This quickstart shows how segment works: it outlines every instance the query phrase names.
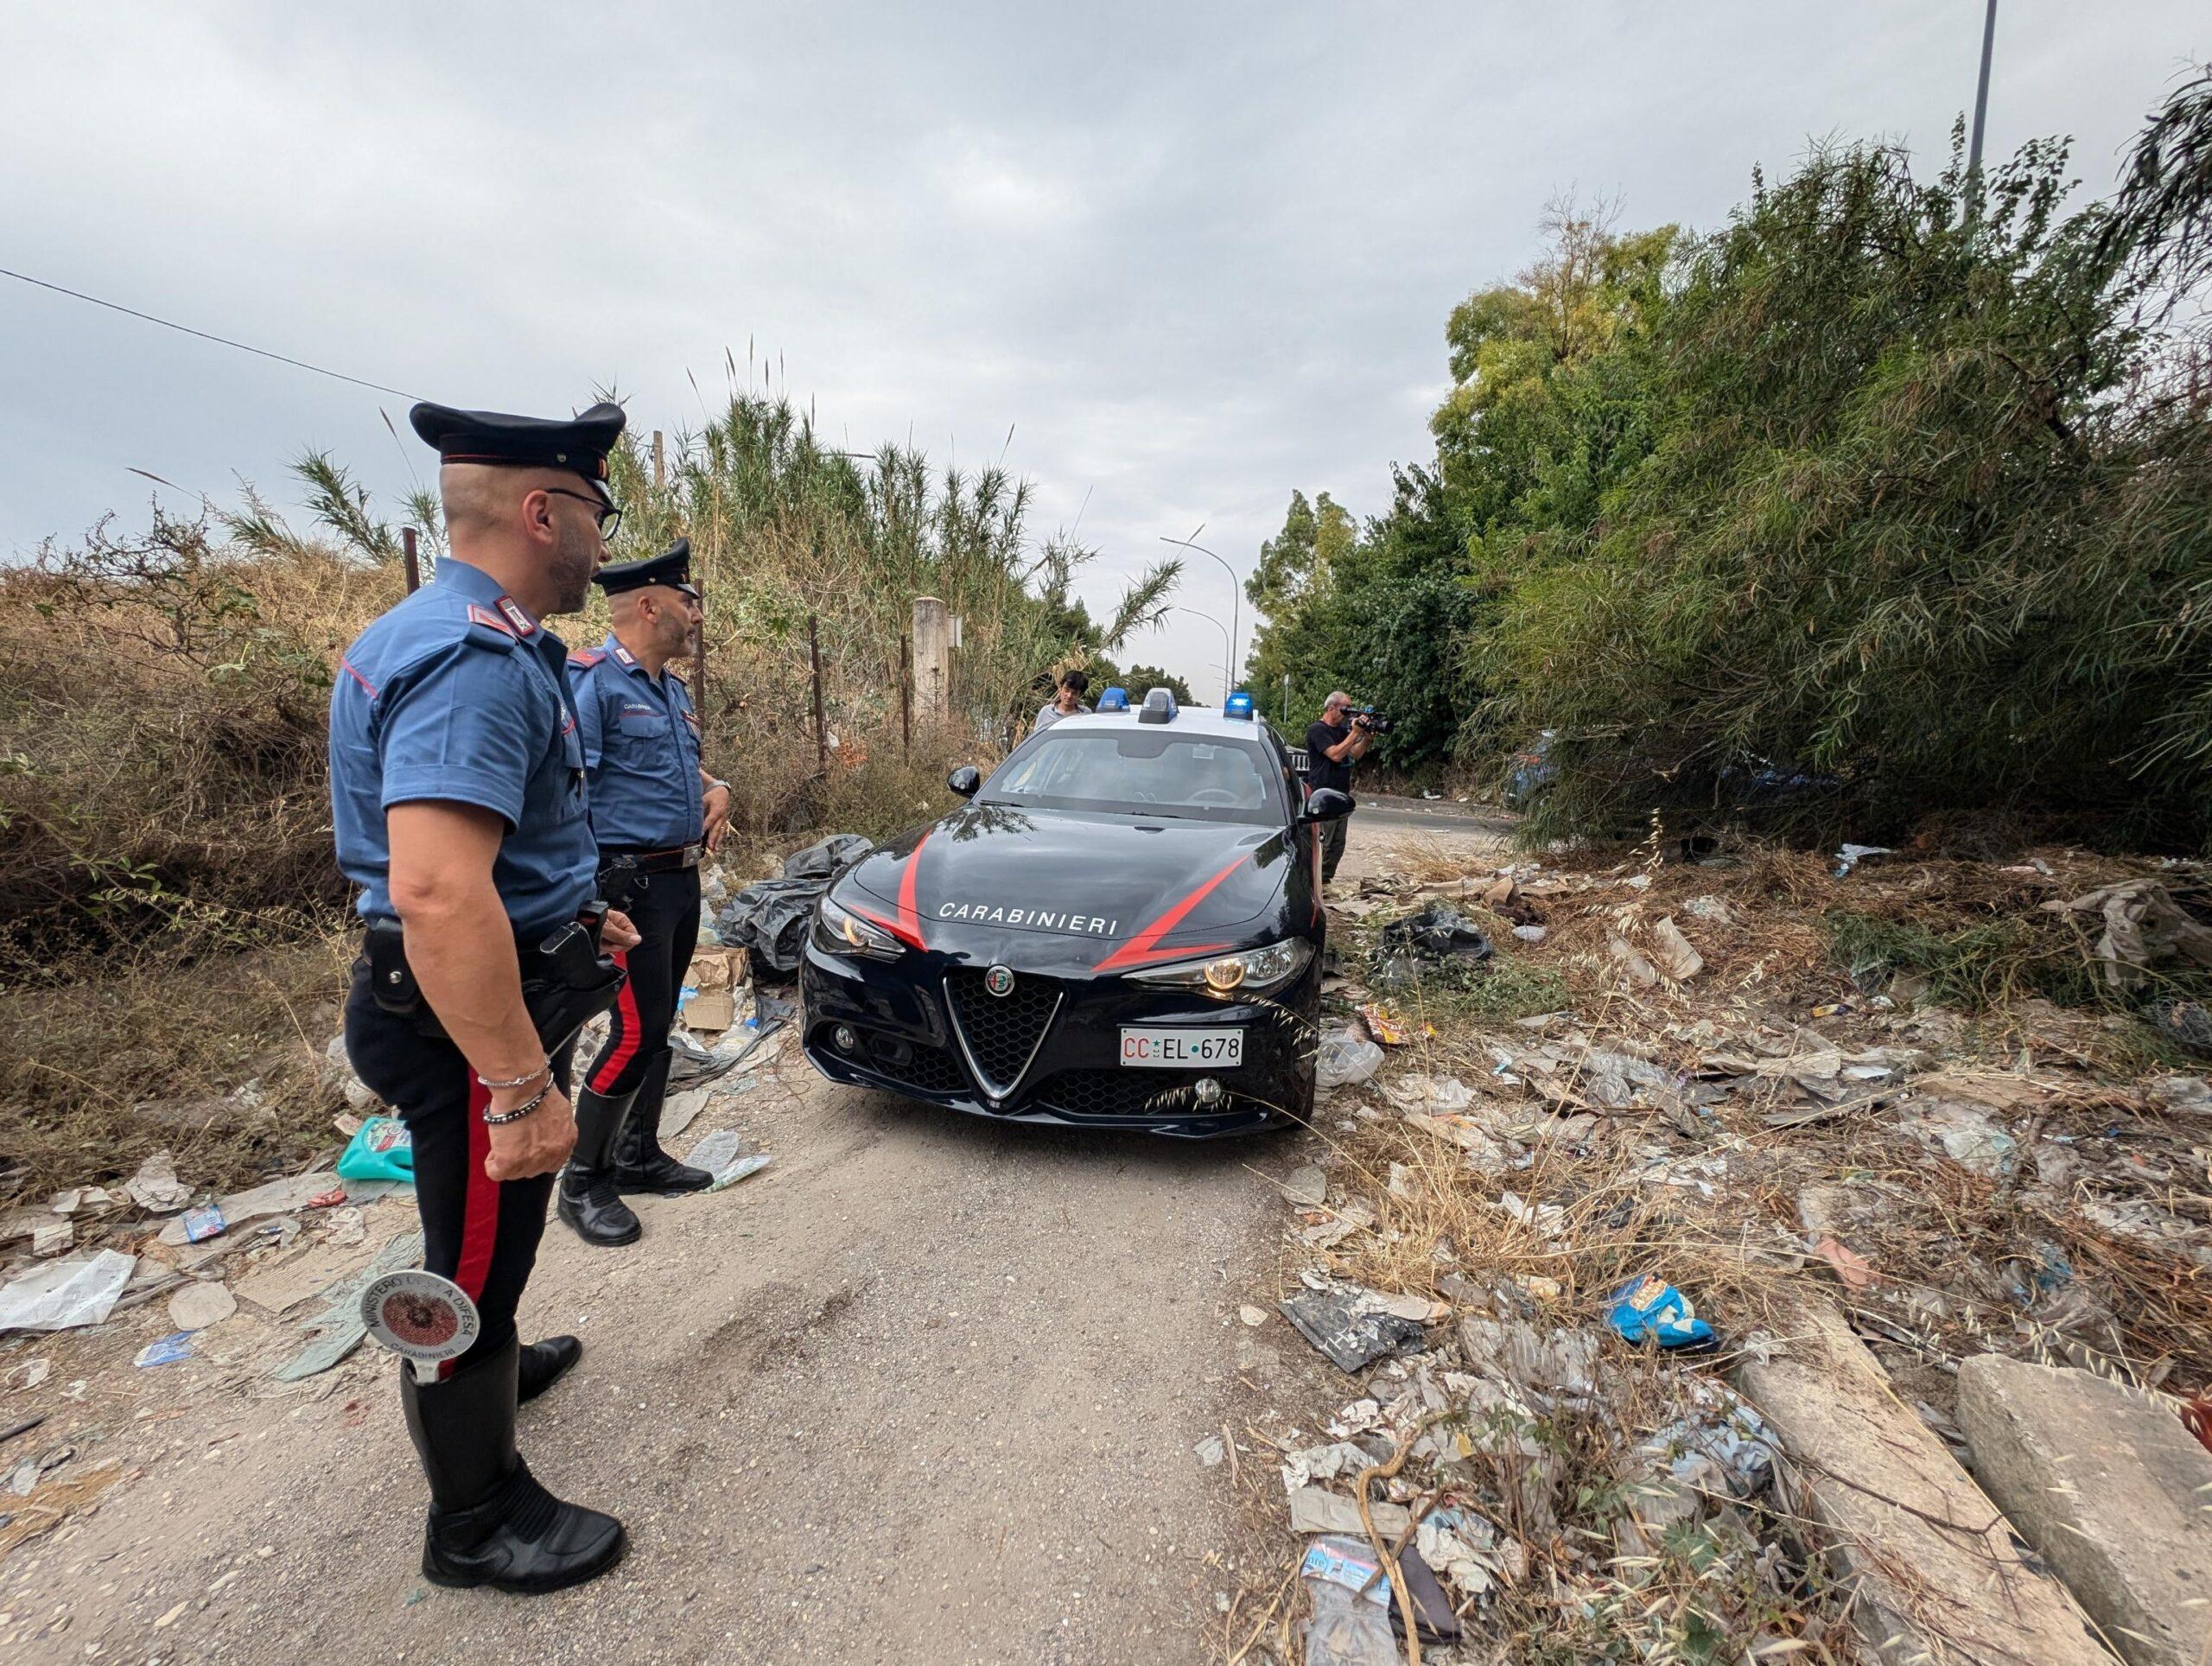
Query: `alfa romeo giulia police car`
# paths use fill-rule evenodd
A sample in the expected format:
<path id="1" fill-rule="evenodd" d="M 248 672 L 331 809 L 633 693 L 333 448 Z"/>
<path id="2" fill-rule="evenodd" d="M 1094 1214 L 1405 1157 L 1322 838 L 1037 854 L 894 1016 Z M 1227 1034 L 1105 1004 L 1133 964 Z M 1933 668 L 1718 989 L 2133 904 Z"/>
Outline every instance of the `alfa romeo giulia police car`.
<path id="1" fill-rule="evenodd" d="M 1151 690 L 1137 709 L 1070 716 L 1027 739 L 986 779 L 963 766 L 948 782 L 968 804 L 866 857 L 831 885 L 811 922 L 800 975 L 805 1054 L 825 1076 L 979 1114 L 1033 1122 L 1134 1127 L 1191 1138 L 1237 1133 L 1309 1115 L 1313 1095 L 1314 1027 L 1325 930 L 1319 868 L 1319 823 L 1351 811 L 1350 798 L 1328 789 L 1306 793 L 1283 744 L 1241 694 L 1220 711 L 1179 709 L 1165 689 Z"/>

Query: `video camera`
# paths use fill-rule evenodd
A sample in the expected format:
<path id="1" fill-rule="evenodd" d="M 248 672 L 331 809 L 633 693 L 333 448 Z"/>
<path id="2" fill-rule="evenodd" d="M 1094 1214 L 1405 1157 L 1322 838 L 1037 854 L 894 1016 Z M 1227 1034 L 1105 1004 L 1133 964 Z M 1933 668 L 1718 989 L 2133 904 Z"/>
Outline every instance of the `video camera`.
<path id="1" fill-rule="evenodd" d="M 1390 716 L 1378 712 L 1375 707 L 1370 705 L 1356 709 L 1351 716 L 1354 726 L 1375 735 L 1389 734 L 1394 721 Z"/>

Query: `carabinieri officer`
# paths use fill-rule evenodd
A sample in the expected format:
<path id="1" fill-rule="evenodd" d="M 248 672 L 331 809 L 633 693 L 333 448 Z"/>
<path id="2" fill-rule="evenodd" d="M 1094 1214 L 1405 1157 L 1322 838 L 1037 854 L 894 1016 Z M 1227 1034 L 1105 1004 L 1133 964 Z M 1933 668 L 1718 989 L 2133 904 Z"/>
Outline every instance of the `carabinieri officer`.
<path id="1" fill-rule="evenodd" d="M 565 648 L 539 621 L 581 607 L 619 512 L 606 485 L 607 457 L 625 425 L 621 410 L 604 402 L 568 422 L 416 405 L 414 430 L 437 450 L 448 555 L 429 583 L 372 623 L 346 652 L 332 695 L 329 756 L 337 853 L 368 927 L 346 1007 L 345 1037 L 354 1070 L 410 1128 L 428 1269 L 454 1280 L 476 1305 L 478 1339 L 428 1385 L 402 1370 L 403 1409 L 431 1492 L 422 1571 L 434 1583 L 543 1593 L 589 1580 L 620 1560 L 627 1539 L 615 1517 L 554 1498 L 515 1453 L 516 1404 L 546 1389 L 582 1352 L 572 1336 L 520 1347 L 514 1318 L 544 1224 L 548 1192 L 575 1137 L 566 1089 L 568 1055 L 582 1018 L 611 1004 L 620 973 L 599 953 L 637 942 L 620 913 L 594 912 L 596 855 L 586 810 L 583 750 L 565 682 Z"/>
<path id="2" fill-rule="evenodd" d="M 708 1187 L 712 1174 L 677 1161 L 663 1150 L 658 1139 L 671 1060 L 669 1033 L 699 932 L 701 855 L 719 844 L 729 812 L 729 788 L 702 767 L 699 723 L 684 681 L 669 663 L 696 653 L 702 620 L 698 591 L 690 580 L 689 541 L 681 539 L 660 556 L 601 569 L 594 581 L 607 593 L 613 629 L 601 648 L 571 656 L 569 674 L 588 773 L 590 819 L 598 849 L 600 893 L 629 913 L 642 941 L 624 957 L 628 975 L 613 1014 L 609 1037 L 576 1099 L 577 1143 L 558 1188 L 557 1211 L 588 1243 L 613 1247 L 638 1240 L 643 1227 L 621 1192 L 682 1193 Z"/>

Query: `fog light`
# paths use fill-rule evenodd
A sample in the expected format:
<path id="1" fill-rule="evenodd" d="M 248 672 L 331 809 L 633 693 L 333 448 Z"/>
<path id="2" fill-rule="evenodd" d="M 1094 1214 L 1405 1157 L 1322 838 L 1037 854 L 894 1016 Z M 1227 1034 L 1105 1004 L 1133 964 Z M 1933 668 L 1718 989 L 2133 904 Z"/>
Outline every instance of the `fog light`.
<path id="1" fill-rule="evenodd" d="M 833 1044 L 842 1052 L 849 1053 L 858 1049 L 859 1039 L 855 1031 L 849 1025 L 839 1025 L 833 1033 Z"/>
<path id="2" fill-rule="evenodd" d="M 1211 1107 L 1218 1104 L 1224 1098 L 1224 1091 L 1220 1083 L 1213 1078 L 1203 1078 L 1193 1084 L 1192 1091 L 1197 1103 L 1202 1106 Z"/>

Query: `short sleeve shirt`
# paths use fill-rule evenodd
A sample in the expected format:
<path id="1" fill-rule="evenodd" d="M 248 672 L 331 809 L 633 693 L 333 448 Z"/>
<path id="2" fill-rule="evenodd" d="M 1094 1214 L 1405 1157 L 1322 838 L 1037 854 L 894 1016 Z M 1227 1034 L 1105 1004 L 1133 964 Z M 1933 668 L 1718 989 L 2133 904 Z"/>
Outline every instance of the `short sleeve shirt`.
<path id="1" fill-rule="evenodd" d="M 704 835 L 699 723 L 684 679 L 667 669 L 657 678 L 611 633 L 601 648 L 570 656 L 568 674 L 583 747 L 591 825 L 598 847 L 658 851 L 700 843 Z"/>
<path id="2" fill-rule="evenodd" d="M 1340 745 L 1350 737 L 1352 732 L 1349 725 L 1340 728 L 1318 721 L 1309 727 L 1306 745 L 1308 755 L 1307 784 L 1313 789 L 1331 788 L 1347 792 L 1351 791 L 1353 767 L 1351 762 L 1333 760 L 1325 755 L 1326 749 Z"/>
<path id="3" fill-rule="evenodd" d="M 395 917 L 389 889 L 390 849 L 385 815 L 395 804 L 435 800 L 492 810 L 505 824 L 493 879 L 518 932 L 547 929 L 575 918 L 594 893 L 597 862 L 587 811 L 583 748 L 565 683 L 566 647 L 479 569 L 449 557 L 438 563 L 435 578 L 372 623 L 346 651 L 334 684 L 328 761 L 339 867 L 362 890 L 357 908 L 364 917 Z"/>

